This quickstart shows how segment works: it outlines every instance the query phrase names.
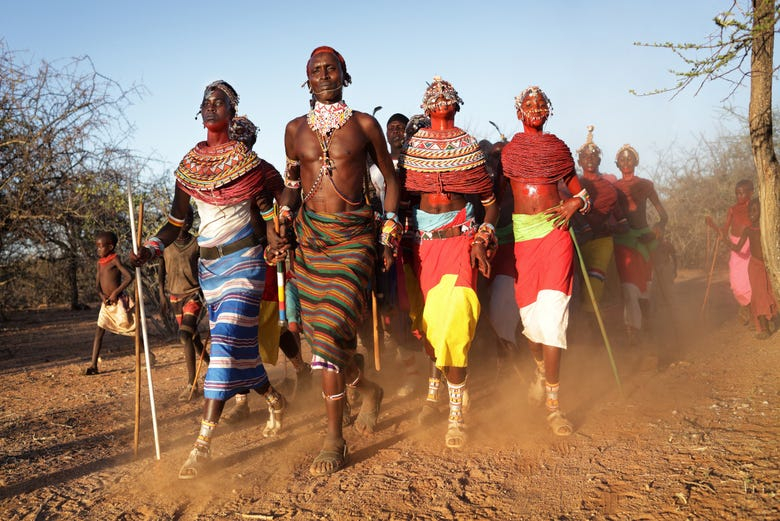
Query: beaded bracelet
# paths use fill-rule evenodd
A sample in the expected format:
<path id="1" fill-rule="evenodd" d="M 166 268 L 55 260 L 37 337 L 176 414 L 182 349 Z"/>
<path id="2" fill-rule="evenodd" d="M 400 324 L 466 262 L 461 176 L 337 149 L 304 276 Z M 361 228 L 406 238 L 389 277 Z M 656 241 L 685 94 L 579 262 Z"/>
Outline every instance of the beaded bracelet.
<path id="1" fill-rule="evenodd" d="M 284 183 L 285 187 L 292 189 L 297 190 L 301 188 L 301 183 L 300 179 L 295 180 L 288 177 L 288 178 L 285 179 Z"/>
<path id="2" fill-rule="evenodd" d="M 278 216 L 280 224 L 292 222 L 293 218 L 292 211 L 289 206 L 285 205 L 279 208 L 278 212 Z"/>
<path id="3" fill-rule="evenodd" d="M 484 223 L 479 226 L 471 245 L 479 244 L 483 245 L 486 249 L 491 250 L 498 247 L 498 243 L 495 232 L 495 227 L 489 223 Z"/>
<path id="4" fill-rule="evenodd" d="M 274 208 L 272 207 L 267 210 L 261 210 L 261 214 L 262 218 L 265 222 L 268 222 L 273 221 L 274 217 Z"/>
<path id="5" fill-rule="evenodd" d="M 392 219 L 385 219 L 382 224 L 379 241 L 382 245 L 390 247 L 395 255 L 400 245 L 402 230 L 400 223 Z"/>
<path id="6" fill-rule="evenodd" d="M 579 210 L 580 213 L 584 215 L 588 213 L 591 210 L 592 204 L 590 197 L 586 189 L 583 188 L 580 192 L 573 196 L 579 198 L 583 201 L 583 206 Z"/>

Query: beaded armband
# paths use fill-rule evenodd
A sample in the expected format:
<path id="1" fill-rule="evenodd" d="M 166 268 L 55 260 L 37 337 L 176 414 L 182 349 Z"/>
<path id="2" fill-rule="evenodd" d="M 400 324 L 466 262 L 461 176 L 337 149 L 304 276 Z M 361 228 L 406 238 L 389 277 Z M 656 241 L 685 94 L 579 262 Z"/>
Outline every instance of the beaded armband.
<path id="1" fill-rule="evenodd" d="M 487 223 L 482 223 L 479 227 L 471 244 L 481 244 L 488 250 L 493 250 L 498 247 L 498 243 L 495 231 L 495 227 L 491 224 Z"/>
<path id="2" fill-rule="evenodd" d="M 583 206 L 578 211 L 583 215 L 588 214 L 592 207 L 592 203 L 589 195 L 586 189 L 583 189 L 573 197 L 580 198 L 583 202 Z"/>
<path id="3" fill-rule="evenodd" d="M 168 223 L 174 226 L 179 228 L 183 227 L 184 223 L 185 223 L 185 219 L 180 219 L 176 218 L 170 214 L 169 214 L 167 219 Z"/>
<path id="4" fill-rule="evenodd" d="M 284 224 L 292 222 L 293 218 L 292 211 L 289 206 L 285 205 L 279 208 L 278 213 L 279 223 Z"/>
<path id="5" fill-rule="evenodd" d="M 300 166 L 300 161 L 287 158 L 286 157 L 285 175 L 285 186 L 292 189 L 300 189 L 301 185 L 300 179 L 291 179 L 291 176 L 290 176 L 292 169 Z"/>
<path id="6" fill-rule="evenodd" d="M 265 222 L 268 222 L 273 221 L 274 217 L 274 210 L 273 206 L 267 210 L 261 210 L 261 214 L 262 218 Z"/>
<path id="7" fill-rule="evenodd" d="M 394 256 L 395 255 L 400 245 L 402 231 L 402 227 L 398 221 L 391 218 L 386 218 L 382 224 L 379 240 L 382 245 L 391 247 Z"/>
<path id="8" fill-rule="evenodd" d="M 151 252 L 151 256 L 150 260 L 153 260 L 157 258 L 162 256 L 165 246 L 161 239 L 157 237 L 151 237 L 143 246 Z"/>

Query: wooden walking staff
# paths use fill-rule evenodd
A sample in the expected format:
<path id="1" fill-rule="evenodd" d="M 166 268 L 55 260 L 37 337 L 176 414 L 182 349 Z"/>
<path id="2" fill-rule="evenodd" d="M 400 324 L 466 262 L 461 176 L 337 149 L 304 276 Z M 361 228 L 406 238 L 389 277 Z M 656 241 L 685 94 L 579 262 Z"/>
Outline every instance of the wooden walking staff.
<path id="1" fill-rule="evenodd" d="M 140 322 L 142 330 L 148 386 L 149 390 L 150 406 L 152 414 L 152 418 L 156 459 L 160 461 L 160 452 L 158 431 L 151 370 L 150 354 L 148 337 L 146 325 L 146 320 L 141 279 L 141 268 L 136 266 L 136 278 L 138 281 L 138 296 L 136 304 L 140 310 Z M 128 199 L 131 229 L 131 236 L 136 237 L 135 222 L 132 199 L 132 193 L 130 184 L 128 182 Z M 138 254 L 139 245 L 133 239 L 133 250 L 134 254 Z"/>
<path id="2" fill-rule="evenodd" d="M 140 400 L 141 384 L 140 361 L 141 335 L 141 330 L 139 326 L 140 318 L 140 307 L 138 303 L 141 293 L 141 282 L 140 278 L 136 278 L 135 283 L 135 299 L 136 303 L 134 311 L 135 335 L 135 400 L 134 423 L 134 445 L 133 443 L 134 456 L 138 455 L 139 438 L 140 428 Z M 133 237 L 134 245 L 140 246 L 142 240 L 143 220 L 143 201 L 141 201 L 139 206 L 138 229 L 138 235 Z"/>
<path id="3" fill-rule="evenodd" d="M 715 244 L 713 249 L 711 266 L 708 274 L 705 292 L 704 297 L 700 311 L 700 317 L 704 314 L 710 290 L 713 274 L 714 269 L 717 257 L 717 253 L 721 237 L 720 237 L 719 233 L 716 237 Z"/>
<path id="4" fill-rule="evenodd" d="M 579 263 L 588 292 L 590 298 L 592 303 L 595 314 L 609 358 L 613 373 L 621 397 L 623 392 L 621 383 L 609 340 L 606 331 L 603 321 L 587 271 L 581 251 L 572 228 L 568 228 L 578 256 Z"/>

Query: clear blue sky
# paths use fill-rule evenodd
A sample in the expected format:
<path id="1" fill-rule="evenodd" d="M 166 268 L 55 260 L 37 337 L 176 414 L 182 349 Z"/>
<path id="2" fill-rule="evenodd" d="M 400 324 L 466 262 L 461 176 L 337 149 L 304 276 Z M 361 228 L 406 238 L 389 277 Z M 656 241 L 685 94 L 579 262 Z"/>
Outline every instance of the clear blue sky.
<path id="1" fill-rule="evenodd" d="M 239 113 L 246 114 L 261 128 L 256 151 L 280 169 L 284 166 L 283 132 L 286 122 L 308 110 L 308 92 L 299 86 L 305 79 L 305 64 L 313 47 L 328 44 L 342 52 L 354 83 L 343 91 L 345 99 L 354 109 L 370 112 L 376 106 L 384 107 L 376 115 L 382 126 L 392 113 L 416 114 L 427 82 L 436 74 L 452 82 L 465 102 L 455 122 L 478 138 L 499 139 L 489 121 L 494 121 L 509 137 L 519 130 L 512 98 L 529 85 L 541 85 L 553 102 L 554 114 L 546 127 L 576 150 L 585 140 L 587 124 L 596 125 L 595 141 L 605 153 L 601 171 L 617 172 L 612 158 L 623 143 L 630 143 L 641 153 L 640 175 L 652 175 L 657 154 L 673 147 L 692 147 L 701 135 L 714 137 L 722 130 L 736 131 L 737 123 L 725 118 L 720 108 L 731 87 L 724 82 L 710 84 L 694 97 L 695 88 L 676 96 L 635 97 L 628 90 L 647 91 L 674 84 L 670 69 L 682 69 L 682 63 L 668 50 L 635 47 L 632 42 L 703 41 L 715 28 L 711 18 L 732 3 L 728 0 L 585 1 L 489 2 L 457 1 L 335 2 L 329 11 L 323 2 L 295 1 L 265 2 L 135 1 L 31 1 L 4 3 L 0 34 L 10 49 L 28 51 L 28 58 L 50 60 L 89 54 L 97 70 L 126 86 L 141 82 L 149 92 L 131 107 L 128 116 L 137 128 L 131 144 L 140 154 L 156 156 L 169 171 L 206 132 L 194 118 L 206 83 L 222 78 L 235 86 L 241 97 Z M 749 94 L 746 87 L 735 93 L 727 103 L 746 114 Z"/>

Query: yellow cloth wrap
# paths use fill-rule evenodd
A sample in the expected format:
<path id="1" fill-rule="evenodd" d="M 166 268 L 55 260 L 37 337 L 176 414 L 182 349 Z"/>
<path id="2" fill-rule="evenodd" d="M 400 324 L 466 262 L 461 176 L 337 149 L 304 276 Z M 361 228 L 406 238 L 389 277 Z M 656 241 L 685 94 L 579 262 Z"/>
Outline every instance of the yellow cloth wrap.
<path id="1" fill-rule="evenodd" d="M 428 292 L 423 313 L 423 330 L 428 341 L 434 347 L 437 367 L 467 367 L 469 349 L 474 335 L 480 311 L 480 303 L 475 291 L 469 287 L 456 286 L 457 274 L 446 274 L 441 278 L 439 283 Z"/>
<path id="2" fill-rule="evenodd" d="M 596 302 L 600 302 L 602 298 L 604 290 L 606 274 L 613 255 L 614 247 L 613 241 L 611 236 L 591 240 L 580 246 L 580 248 L 587 271 Z M 590 297 L 587 293 L 587 288 L 583 288 L 584 294 L 583 310 L 591 313 L 595 311 Z"/>
<path id="3" fill-rule="evenodd" d="M 259 320 L 258 337 L 260 354 L 263 363 L 266 364 L 276 365 L 278 358 L 281 329 L 279 322 L 278 302 L 274 301 L 261 300 L 259 312 Z"/>

